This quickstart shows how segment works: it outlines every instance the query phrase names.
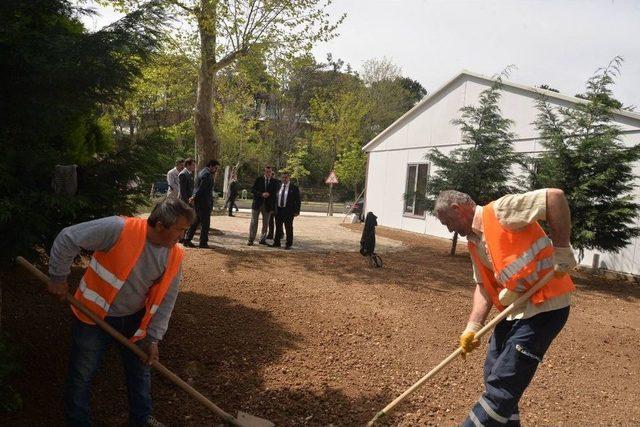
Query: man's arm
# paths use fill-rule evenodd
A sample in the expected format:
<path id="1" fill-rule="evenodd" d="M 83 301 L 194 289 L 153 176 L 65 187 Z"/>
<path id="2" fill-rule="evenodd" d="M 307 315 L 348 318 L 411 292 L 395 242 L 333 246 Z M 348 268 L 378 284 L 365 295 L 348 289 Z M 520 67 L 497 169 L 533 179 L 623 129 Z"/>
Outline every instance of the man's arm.
<path id="1" fill-rule="evenodd" d="M 559 189 L 549 188 L 546 194 L 546 220 L 551 230 L 551 236 L 554 246 L 559 247 L 567 247 L 570 245 L 571 223 L 571 218 L 569 206 L 563 191 Z"/>
<path id="2" fill-rule="evenodd" d="M 476 323 L 480 325 L 484 324 L 493 304 L 481 283 L 477 283 L 474 291 L 473 300 L 473 304 L 471 313 L 468 321 Z"/>
<path id="3" fill-rule="evenodd" d="M 161 341 L 168 328 L 168 324 L 176 301 L 179 289 L 179 284 L 182 277 L 182 268 L 181 268 L 171 283 L 163 300 L 158 309 L 151 319 L 147 332 L 148 337 L 150 341 Z"/>
<path id="4" fill-rule="evenodd" d="M 172 170 L 167 173 L 167 182 L 172 192 L 177 192 L 179 183 L 178 182 L 178 177 L 173 168 Z"/>
<path id="5" fill-rule="evenodd" d="M 49 274 L 51 281 L 50 292 L 63 298 L 68 289 L 67 282 L 67 277 L 70 272 L 70 267 L 75 257 L 79 254 L 81 249 L 97 251 L 106 251 L 115 245 L 124 226 L 124 219 L 114 216 L 77 224 L 63 229 L 56 238 L 51 249 L 49 264 Z"/>
<path id="6" fill-rule="evenodd" d="M 472 351 L 479 346 L 479 340 L 475 338 L 476 333 L 481 329 L 489 313 L 492 306 L 492 303 L 481 283 L 477 283 L 476 286 L 473 297 L 473 305 L 471 313 L 465 329 L 460 337 L 460 346 L 462 349 L 462 356 L 464 359 L 466 354 Z"/>

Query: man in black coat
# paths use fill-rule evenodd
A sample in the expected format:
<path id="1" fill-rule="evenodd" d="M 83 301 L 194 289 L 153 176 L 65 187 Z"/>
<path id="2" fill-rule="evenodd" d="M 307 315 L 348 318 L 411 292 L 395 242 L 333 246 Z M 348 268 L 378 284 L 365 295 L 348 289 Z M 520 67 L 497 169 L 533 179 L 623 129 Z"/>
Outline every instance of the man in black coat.
<path id="1" fill-rule="evenodd" d="M 293 242 L 293 221 L 295 217 L 299 215 L 301 206 L 301 200 L 299 188 L 290 181 L 289 173 L 286 171 L 281 172 L 281 183 L 277 195 L 276 220 L 276 231 L 274 241 L 272 247 L 281 247 L 281 240 L 283 236 L 283 224 L 286 231 L 286 242 L 285 249 L 290 249 Z"/>
<path id="2" fill-rule="evenodd" d="M 235 201 L 238 195 L 238 184 L 236 175 L 232 173 L 230 180 L 228 192 L 229 192 L 227 200 L 228 210 L 228 216 L 234 217 L 233 216 L 232 212 L 235 205 Z M 236 205 L 236 210 L 238 209 Z"/>
<path id="3" fill-rule="evenodd" d="M 274 212 L 275 208 L 276 194 L 279 188 L 279 181 L 273 177 L 273 171 L 271 166 L 265 166 L 264 171 L 264 175 L 256 179 L 251 189 L 253 195 L 252 210 L 252 217 L 250 225 L 248 244 L 249 246 L 253 245 L 256 237 L 259 217 L 262 214 L 262 226 L 261 235 L 259 243 L 266 245 L 266 236 L 270 217 Z"/>
<path id="4" fill-rule="evenodd" d="M 178 176 L 179 180 L 179 198 L 183 201 L 188 204 L 191 197 L 193 193 L 194 185 L 194 180 L 195 162 L 192 158 L 187 158 L 184 163 L 184 169 L 180 172 Z"/>
<path id="5" fill-rule="evenodd" d="M 193 247 L 191 241 L 199 224 L 201 227 L 199 247 L 204 248 L 208 248 L 208 238 L 210 222 L 210 218 L 213 207 L 213 179 L 217 172 L 219 165 L 218 160 L 210 160 L 205 167 L 198 174 L 198 181 L 194 190 L 193 195 L 189 200 L 189 203 L 194 205 L 197 216 L 197 220 L 191 226 L 188 231 L 184 244 L 186 246 Z"/>

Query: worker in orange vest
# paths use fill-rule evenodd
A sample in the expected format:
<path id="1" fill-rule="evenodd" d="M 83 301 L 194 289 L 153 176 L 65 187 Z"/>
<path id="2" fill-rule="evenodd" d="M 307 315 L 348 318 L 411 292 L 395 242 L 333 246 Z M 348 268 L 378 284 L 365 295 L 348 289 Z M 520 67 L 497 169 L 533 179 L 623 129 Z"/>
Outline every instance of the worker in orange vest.
<path id="1" fill-rule="evenodd" d="M 82 249 L 93 251 L 93 255 L 75 293 L 75 297 L 114 328 L 147 351 L 149 358 L 144 362 L 124 346 L 119 348 L 125 371 L 129 404 L 129 421 L 131 426 L 162 426 L 152 415 L 150 388 L 150 364 L 159 358 L 158 344 L 166 331 L 178 292 L 184 250 L 177 244 L 195 218 L 195 213 L 187 204 L 176 198 L 167 198 L 156 205 L 147 219 L 115 216 L 82 223 L 63 229 L 55 240 L 51 250 L 49 268 L 50 282 L 48 292 L 63 298 L 68 291 L 67 277 L 74 259 Z M 86 316 L 72 307 L 74 315 L 72 330 L 72 343 L 69 370 L 65 386 L 64 405 L 66 424 L 72 426 L 90 426 L 90 386 L 103 356 L 113 339 Z"/>
<path id="2" fill-rule="evenodd" d="M 517 310 L 497 325 L 491 338 L 484 366 L 485 391 L 473 407 L 462 426 L 520 426 L 518 402 L 534 375 L 539 363 L 553 340 L 564 326 L 568 318 L 571 293 L 575 288 L 567 272 L 577 265 L 570 243 L 571 226 L 570 211 L 564 193 L 558 189 L 542 189 L 522 194 L 507 195 L 485 206 L 477 206 L 468 194 L 450 190 L 440 193 L 435 201 L 434 214 L 449 230 L 467 238 L 476 284 L 471 312 L 467 325 L 460 338 L 463 356 L 477 348 L 480 342 L 474 337 L 484 323 L 492 306 L 501 311 L 550 271 L 555 270 L 554 277 Z M 545 233 L 537 221 L 545 221 L 550 229 L 550 238 Z"/>

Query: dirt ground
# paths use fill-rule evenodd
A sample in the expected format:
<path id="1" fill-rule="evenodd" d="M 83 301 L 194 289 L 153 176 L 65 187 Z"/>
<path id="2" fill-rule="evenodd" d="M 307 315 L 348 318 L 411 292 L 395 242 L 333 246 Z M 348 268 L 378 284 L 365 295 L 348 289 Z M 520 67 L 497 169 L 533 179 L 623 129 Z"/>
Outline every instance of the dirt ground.
<path id="1" fill-rule="evenodd" d="M 185 276 L 168 332 L 160 348 L 162 362 L 228 412 L 242 410 L 274 421 L 277 426 L 363 426 L 373 415 L 453 351 L 468 314 L 472 290 L 469 254 L 461 247 L 457 256 L 448 257 L 449 241 L 377 227 L 377 235 L 404 243 L 401 249 L 384 253 L 385 268 L 373 270 L 355 248 L 321 252 L 287 251 L 264 248 L 260 251 L 210 250 L 188 249 L 184 268 Z M 606 280 L 580 275 L 568 324 L 553 344 L 520 404 L 523 425 L 640 425 L 640 360 L 637 353 L 640 336 L 640 286 L 627 282 Z M 15 385 L 24 397 L 24 411 L 0 418 L 4 425 L 59 425 L 62 421 L 61 391 L 68 358 L 70 312 L 44 293 L 41 286 L 17 270 L 3 276 L 2 328 L 18 346 L 23 366 Z M 385 423 L 389 425 L 454 425 L 462 422 L 483 389 L 481 371 L 487 340 L 465 361 L 457 360 L 398 407 Z M 126 425 L 126 392 L 116 351 L 110 352 L 94 384 L 93 407 L 97 425 Z M 215 425 L 219 420 L 161 377 L 154 375 L 153 392 L 156 418 L 170 425 Z M 360 237 L 361 225 L 342 226 L 326 223 L 328 227 Z M 74 269 L 73 283 L 77 283 L 82 269 Z"/>

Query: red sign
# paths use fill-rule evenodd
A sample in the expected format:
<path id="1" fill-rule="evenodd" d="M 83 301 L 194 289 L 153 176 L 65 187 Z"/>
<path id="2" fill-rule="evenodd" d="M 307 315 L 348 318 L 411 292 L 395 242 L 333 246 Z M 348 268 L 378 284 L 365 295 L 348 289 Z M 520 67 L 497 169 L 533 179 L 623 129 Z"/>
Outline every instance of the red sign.
<path id="1" fill-rule="evenodd" d="M 330 175 L 326 178 L 325 183 L 326 184 L 338 184 L 338 179 L 334 171 L 331 171 Z"/>

